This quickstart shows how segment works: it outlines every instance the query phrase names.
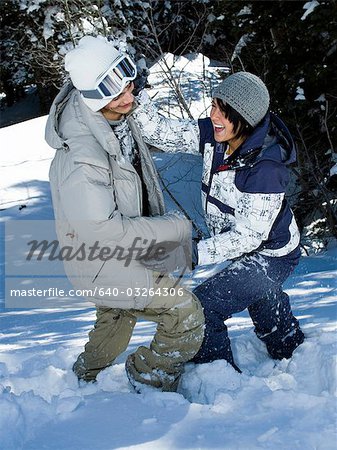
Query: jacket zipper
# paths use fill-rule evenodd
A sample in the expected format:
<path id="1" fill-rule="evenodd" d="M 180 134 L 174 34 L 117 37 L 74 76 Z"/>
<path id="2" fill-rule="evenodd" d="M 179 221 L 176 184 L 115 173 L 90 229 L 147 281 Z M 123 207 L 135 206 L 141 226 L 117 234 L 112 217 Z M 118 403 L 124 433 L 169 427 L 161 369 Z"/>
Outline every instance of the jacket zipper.
<path id="1" fill-rule="evenodd" d="M 139 217 L 141 217 L 142 211 L 142 192 L 141 181 L 137 173 L 134 173 L 134 175 L 136 179 L 136 183 L 138 198 L 138 205 Z"/>
<path id="2" fill-rule="evenodd" d="M 205 211 L 207 214 L 208 208 L 208 201 L 212 184 L 214 174 L 216 173 L 215 161 L 216 155 L 216 143 L 213 148 L 213 154 L 210 172 L 210 175 L 208 187 L 206 196 L 205 207 Z M 222 158 L 223 160 L 224 151 L 222 154 Z"/>

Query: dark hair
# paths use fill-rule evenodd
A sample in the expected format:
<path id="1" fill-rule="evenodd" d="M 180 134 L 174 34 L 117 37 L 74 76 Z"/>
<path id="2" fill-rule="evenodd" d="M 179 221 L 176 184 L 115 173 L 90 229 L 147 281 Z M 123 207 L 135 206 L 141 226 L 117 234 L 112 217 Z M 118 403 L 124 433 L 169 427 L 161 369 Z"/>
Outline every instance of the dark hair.
<path id="1" fill-rule="evenodd" d="M 227 120 L 229 120 L 233 125 L 233 131 L 236 138 L 247 138 L 253 131 L 254 127 L 249 124 L 245 118 L 244 118 L 232 107 L 229 104 L 218 98 L 215 98 L 221 111 L 223 112 Z"/>

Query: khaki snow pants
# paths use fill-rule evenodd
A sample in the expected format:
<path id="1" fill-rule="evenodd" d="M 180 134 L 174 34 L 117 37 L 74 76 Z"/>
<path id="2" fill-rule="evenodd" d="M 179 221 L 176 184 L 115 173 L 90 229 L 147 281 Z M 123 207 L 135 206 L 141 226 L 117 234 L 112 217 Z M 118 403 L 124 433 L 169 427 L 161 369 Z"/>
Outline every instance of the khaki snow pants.
<path id="1" fill-rule="evenodd" d="M 199 300 L 189 291 L 177 285 L 172 294 L 167 296 L 159 295 L 153 296 L 149 305 L 143 310 L 128 309 L 128 310 L 97 307 L 97 318 L 93 329 L 89 334 L 89 340 L 85 346 L 84 352 L 80 354 L 73 367 L 78 378 L 88 381 L 94 380 L 99 372 L 112 364 L 115 359 L 128 347 L 136 321 L 140 318 L 157 323 L 156 332 L 149 347 L 141 346 L 132 354 L 128 356 L 126 363 L 126 371 L 132 385 L 136 388 L 141 383 L 153 386 L 165 391 L 175 391 L 185 362 L 189 361 L 198 351 L 202 344 L 204 333 L 204 316 Z M 157 287 L 164 288 L 170 288 L 174 286 L 175 280 L 168 277 L 163 277 Z M 182 295 L 178 296 L 178 288 Z"/>

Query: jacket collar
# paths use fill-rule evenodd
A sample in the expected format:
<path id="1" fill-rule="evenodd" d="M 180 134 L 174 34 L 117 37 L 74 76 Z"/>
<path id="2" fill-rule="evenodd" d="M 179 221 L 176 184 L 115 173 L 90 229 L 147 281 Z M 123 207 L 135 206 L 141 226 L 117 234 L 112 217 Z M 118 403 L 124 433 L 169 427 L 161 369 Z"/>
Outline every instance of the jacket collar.
<path id="1" fill-rule="evenodd" d="M 272 113 L 268 113 L 259 125 L 241 146 L 221 164 L 215 166 L 215 171 L 218 172 L 226 170 L 242 169 L 247 167 L 251 167 L 261 160 L 270 160 L 283 163 L 288 165 L 296 161 L 296 148 L 292 137 L 289 131 L 281 119 Z"/>
<path id="2" fill-rule="evenodd" d="M 118 140 L 115 135 L 112 131 L 111 127 L 101 112 L 93 112 L 82 100 L 80 92 L 77 89 L 75 94 L 76 98 L 75 107 L 78 111 L 79 119 L 83 121 L 88 128 L 92 134 L 97 140 L 100 145 L 106 152 L 112 156 L 116 156 L 120 153 L 120 149 Z"/>
<path id="3" fill-rule="evenodd" d="M 264 143 L 270 127 L 271 118 L 270 114 L 267 114 L 260 124 L 256 127 L 254 131 L 243 143 L 240 147 L 239 150 L 240 155 L 244 155 L 252 151 L 262 147 Z"/>
<path id="4" fill-rule="evenodd" d="M 79 122 L 85 126 L 95 138 L 103 149 L 112 156 L 117 156 L 120 152 L 119 143 L 108 122 L 100 112 L 94 112 L 88 108 L 82 100 L 80 92 L 73 86 L 71 82 L 67 82 L 62 88 L 52 104 L 46 127 L 46 140 L 50 146 L 57 149 L 65 146 L 65 142 L 59 127 L 60 117 L 66 106 L 72 109 L 70 114 L 77 118 Z"/>

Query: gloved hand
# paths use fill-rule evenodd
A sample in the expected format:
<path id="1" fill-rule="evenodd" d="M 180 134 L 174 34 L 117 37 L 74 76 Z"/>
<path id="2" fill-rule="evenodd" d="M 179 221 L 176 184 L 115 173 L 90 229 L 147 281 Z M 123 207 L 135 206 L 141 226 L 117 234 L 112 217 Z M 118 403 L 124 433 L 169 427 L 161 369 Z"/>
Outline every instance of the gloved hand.
<path id="1" fill-rule="evenodd" d="M 186 246 L 178 242 L 169 241 L 165 241 L 154 245 L 150 248 L 145 256 L 139 259 L 140 263 L 148 269 L 162 273 L 170 273 L 179 270 L 189 268 L 190 256 Z"/>
<path id="2" fill-rule="evenodd" d="M 145 57 L 142 54 L 141 57 L 137 62 L 136 64 L 137 70 L 137 76 L 135 80 L 134 81 L 134 88 L 133 93 L 136 97 L 145 87 L 149 87 L 148 81 L 148 77 L 150 73 L 150 72 L 146 65 Z"/>

